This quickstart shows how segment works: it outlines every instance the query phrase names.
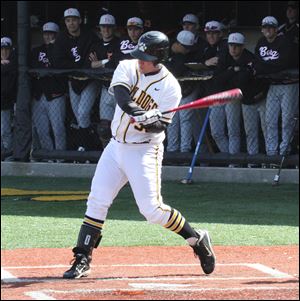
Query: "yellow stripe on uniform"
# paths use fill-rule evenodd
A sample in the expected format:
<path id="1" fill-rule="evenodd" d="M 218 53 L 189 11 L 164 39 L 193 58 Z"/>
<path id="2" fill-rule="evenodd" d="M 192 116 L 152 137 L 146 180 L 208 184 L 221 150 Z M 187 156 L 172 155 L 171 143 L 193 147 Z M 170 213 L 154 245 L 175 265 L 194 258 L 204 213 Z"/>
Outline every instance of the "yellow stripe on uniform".
<path id="1" fill-rule="evenodd" d="M 111 87 L 111 88 L 119 85 L 126 87 L 129 91 L 131 90 L 129 85 L 127 83 L 121 82 L 118 82 L 114 83 Z"/>
<path id="2" fill-rule="evenodd" d="M 84 222 L 85 222 L 92 225 L 98 227 L 96 228 L 101 228 L 102 230 L 103 226 L 103 223 L 99 223 L 87 218 L 84 218 Z"/>
<path id="3" fill-rule="evenodd" d="M 117 128 L 116 133 L 116 139 L 118 136 L 118 132 L 122 122 L 122 120 L 126 113 L 124 111 L 122 115 L 121 114 L 120 122 Z"/>
<path id="4" fill-rule="evenodd" d="M 159 146 L 156 146 L 155 161 L 156 159 L 156 185 L 157 197 L 157 201 L 160 207 L 162 205 L 160 193 L 160 182 L 159 175 L 158 158 L 159 150 Z"/>
<path id="5" fill-rule="evenodd" d="M 185 219 L 183 216 L 182 219 L 177 229 L 174 230 L 175 233 L 177 233 L 181 231 L 185 223 Z"/>
<path id="6" fill-rule="evenodd" d="M 160 79 L 153 82 L 148 85 L 144 91 L 146 92 L 150 86 L 156 83 L 161 81 L 169 75 L 169 74 L 168 72 L 165 76 Z"/>
<path id="7" fill-rule="evenodd" d="M 160 118 L 160 120 L 166 122 L 170 123 L 172 120 L 172 118 L 169 118 L 164 116 Z"/>
<path id="8" fill-rule="evenodd" d="M 130 125 L 131 125 L 131 121 L 129 121 L 124 132 L 123 137 L 123 142 L 126 143 L 126 135 Z"/>
<path id="9" fill-rule="evenodd" d="M 176 218 L 178 214 L 178 211 L 176 210 L 174 210 L 173 214 L 169 221 L 168 222 L 164 227 L 167 228 L 171 226 L 169 225 L 173 225 L 172 224 Z"/>
<path id="10" fill-rule="evenodd" d="M 179 213 L 173 225 L 171 226 L 173 227 L 167 228 L 171 231 L 172 231 L 176 230 L 178 226 L 179 226 L 181 221 L 182 221 L 182 215 Z"/>
<path id="11" fill-rule="evenodd" d="M 133 85 L 136 86 L 137 86 L 138 83 L 140 78 L 139 74 L 139 70 L 137 65 L 136 67 L 136 74 L 137 80 L 135 84 Z"/>

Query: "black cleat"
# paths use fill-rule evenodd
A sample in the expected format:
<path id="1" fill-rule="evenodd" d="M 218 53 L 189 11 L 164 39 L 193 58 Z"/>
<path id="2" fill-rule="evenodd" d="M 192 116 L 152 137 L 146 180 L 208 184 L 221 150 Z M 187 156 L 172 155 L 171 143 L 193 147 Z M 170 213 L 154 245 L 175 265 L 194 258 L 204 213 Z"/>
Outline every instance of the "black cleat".
<path id="1" fill-rule="evenodd" d="M 215 264 L 216 258 L 212 248 L 211 241 L 207 230 L 199 230 L 195 232 L 199 235 L 199 238 L 195 246 L 192 247 L 196 256 L 200 259 L 201 266 L 205 274 L 209 274 L 213 272 L 215 268 Z"/>
<path id="2" fill-rule="evenodd" d="M 79 278 L 88 276 L 90 273 L 90 267 L 88 258 L 83 254 L 77 254 L 73 256 L 76 257 L 72 260 L 74 261 L 72 267 L 63 274 L 63 278 L 70 279 L 77 279 Z"/>

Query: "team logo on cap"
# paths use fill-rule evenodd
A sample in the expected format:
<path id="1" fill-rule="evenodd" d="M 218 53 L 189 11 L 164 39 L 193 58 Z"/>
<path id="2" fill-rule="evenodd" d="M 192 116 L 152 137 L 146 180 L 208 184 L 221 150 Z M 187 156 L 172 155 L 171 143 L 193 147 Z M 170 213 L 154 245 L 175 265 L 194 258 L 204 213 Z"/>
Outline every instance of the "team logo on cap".
<path id="1" fill-rule="evenodd" d="M 138 45 L 138 49 L 143 52 L 145 52 L 145 51 L 147 48 L 146 44 L 143 42 Z"/>

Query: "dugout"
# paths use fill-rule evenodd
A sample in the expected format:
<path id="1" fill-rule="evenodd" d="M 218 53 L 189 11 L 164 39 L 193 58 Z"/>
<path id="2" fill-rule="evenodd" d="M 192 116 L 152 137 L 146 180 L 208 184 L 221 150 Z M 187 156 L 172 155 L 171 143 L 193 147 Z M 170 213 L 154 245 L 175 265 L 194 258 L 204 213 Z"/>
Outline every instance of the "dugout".
<path id="1" fill-rule="evenodd" d="M 52 21 L 64 28 L 63 17 L 63 13 L 66 8 L 71 7 L 77 8 L 81 13 L 85 25 L 91 28 L 96 27 L 100 16 L 108 12 L 112 14 L 116 17 L 118 29 L 122 33 L 127 20 L 130 16 L 140 16 L 151 20 L 155 28 L 160 28 L 162 31 L 171 35 L 177 33 L 180 29 L 180 21 L 184 14 L 189 13 L 196 14 L 202 27 L 208 19 L 221 21 L 226 25 L 246 33 L 249 41 L 249 46 L 255 40 L 260 31 L 259 28 L 262 18 L 267 15 L 275 15 L 281 25 L 285 20 L 285 12 L 287 1 L 43 1 L 39 2 L 33 1 L 1 1 L 1 36 L 10 35 L 16 42 L 17 36 L 17 20 L 18 2 L 24 2 L 28 8 L 31 39 L 31 46 L 38 45 L 41 41 L 40 28 L 45 22 Z"/>
<path id="2" fill-rule="evenodd" d="M 253 51 L 255 43 L 260 35 L 260 23 L 262 18 L 267 15 L 275 15 L 281 25 L 285 20 L 286 1 L 158 1 L 45 1 L 41 2 L 25 1 L 1 1 L 1 36 L 11 36 L 14 43 L 18 45 L 19 65 L 19 84 L 16 110 L 15 135 L 15 158 L 22 161 L 28 160 L 31 149 L 31 137 L 30 84 L 28 61 L 28 55 L 31 48 L 42 42 L 41 27 L 46 21 L 53 21 L 57 23 L 63 28 L 63 12 L 67 7 L 76 7 L 81 13 L 84 26 L 92 29 L 96 27 L 100 16 L 108 12 L 117 17 L 118 31 L 122 35 L 127 18 L 133 16 L 138 16 L 151 19 L 154 28 L 162 30 L 170 36 L 175 35 L 180 29 L 180 23 L 182 16 L 186 13 L 195 13 L 199 18 L 202 27 L 208 19 L 215 19 L 223 22 L 230 31 L 234 30 L 243 32 L 247 37 L 246 47 Z M 191 162 L 189 156 L 176 155 L 170 162 L 183 162 L 182 164 Z M 37 152 L 37 158 L 48 158 L 52 157 L 50 153 Z M 89 158 L 88 152 L 79 155 L 83 161 Z M 207 156 L 208 163 L 214 161 L 214 154 Z M 246 162 L 245 156 L 237 158 L 237 162 Z M 55 158 L 67 156 L 67 154 L 56 154 Z M 235 159 L 230 158 L 232 163 Z M 262 157 L 262 161 L 266 158 Z"/>

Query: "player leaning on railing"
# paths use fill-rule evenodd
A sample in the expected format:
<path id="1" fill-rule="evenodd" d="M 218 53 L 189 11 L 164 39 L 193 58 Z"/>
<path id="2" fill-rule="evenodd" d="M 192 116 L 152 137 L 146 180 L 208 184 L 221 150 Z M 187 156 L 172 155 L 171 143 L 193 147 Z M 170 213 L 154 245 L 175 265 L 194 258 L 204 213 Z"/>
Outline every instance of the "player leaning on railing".
<path id="1" fill-rule="evenodd" d="M 78 69 L 88 67 L 87 64 L 90 51 L 91 45 L 100 41 L 96 34 L 93 32 L 81 27 L 81 19 L 79 11 L 74 8 L 70 8 L 64 11 L 64 19 L 66 27 L 66 31 L 59 32 L 54 47 L 54 66 L 59 69 Z M 93 105 L 95 101 L 98 90 L 98 85 L 95 81 L 88 78 L 80 80 L 73 76 L 69 81 L 69 92 L 72 109 L 76 119 L 76 122 L 79 127 L 79 133 L 81 140 L 80 146 L 87 149 L 89 145 L 89 138 L 91 122 L 91 113 Z"/>

